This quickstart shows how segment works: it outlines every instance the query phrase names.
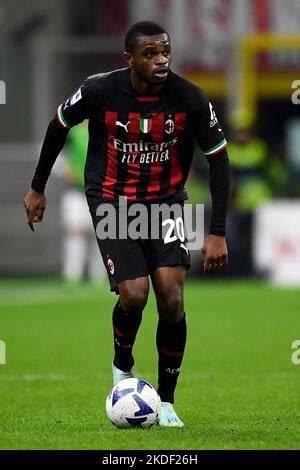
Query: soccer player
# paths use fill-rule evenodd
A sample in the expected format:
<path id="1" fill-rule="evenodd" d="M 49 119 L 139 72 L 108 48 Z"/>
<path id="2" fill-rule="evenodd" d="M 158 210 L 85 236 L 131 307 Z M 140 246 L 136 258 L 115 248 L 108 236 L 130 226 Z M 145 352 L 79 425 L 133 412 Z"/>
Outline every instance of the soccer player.
<path id="1" fill-rule="evenodd" d="M 34 231 L 34 223 L 42 221 L 46 205 L 45 186 L 53 165 L 65 142 L 68 129 L 89 118 L 89 141 L 85 171 L 85 191 L 95 229 L 101 218 L 97 209 L 104 203 L 111 203 L 118 209 L 119 197 L 125 197 L 128 203 L 143 203 L 147 208 L 157 203 L 182 204 L 187 197 L 184 187 L 191 165 L 194 137 L 198 143 L 209 164 L 212 213 L 209 234 L 202 248 L 204 271 L 224 267 L 228 258 L 225 236 L 226 216 L 230 174 L 225 138 L 211 104 L 203 91 L 171 71 L 171 49 L 169 35 L 163 28 L 153 22 L 141 22 L 132 26 L 126 34 L 124 56 L 129 67 L 88 77 L 76 92 L 58 107 L 56 115 L 49 125 L 31 187 L 24 200 L 30 228 Z M 159 425 L 181 427 L 183 423 L 174 410 L 174 394 L 186 345 L 186 320 L 183 295 L 183 287 L 187 270 L 190 266 L 190 255 L 181 237 L 172 235 L 172 237 L 161 236 L 157 239 L 110 238 L 97 240 L 109 276 L 111 287 L 119 296 L 112 315 L 114 339 L 113 375 L 114 383 L 134 375 L 134 361 L 132 350 L 148 297 L 150 276 L 156 297 L 159 318 L 156 339 L 158 355 L 158 390 L 162 403 Z"/>

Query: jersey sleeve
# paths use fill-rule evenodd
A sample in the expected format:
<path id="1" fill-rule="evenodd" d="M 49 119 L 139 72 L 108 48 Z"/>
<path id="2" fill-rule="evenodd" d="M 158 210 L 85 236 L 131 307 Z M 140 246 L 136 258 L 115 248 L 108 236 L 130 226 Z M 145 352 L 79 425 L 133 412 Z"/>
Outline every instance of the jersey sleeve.
<path id="1" fill-rule="evenodd" d="M 205 94 L 201 89 L 196 89 L 193 101 L 193 119 L 194 135 L 204 155 L 208 157 L 212 155 L 215 155 L 227 146 L 227 142 L 212 105 Z"/>
<path id="2" fill-rule="evenodd" d="M 90 118 L 93 111 L 93 104 L 95 100 L 95 92 L 91 83 L 87 79 L 66 101 L 58 106 L 57 111 L 57 119 L 61 126 L 68 128 L 70 128 L 78 124 L 84 120 Z"/>

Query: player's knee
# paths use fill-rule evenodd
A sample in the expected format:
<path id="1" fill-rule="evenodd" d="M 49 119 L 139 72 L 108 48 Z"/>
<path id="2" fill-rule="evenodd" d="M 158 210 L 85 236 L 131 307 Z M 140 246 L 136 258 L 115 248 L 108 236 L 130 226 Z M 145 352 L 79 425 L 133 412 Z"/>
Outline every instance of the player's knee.
<path id="1" fill-rule="evenodd" d="M 143 311 L 145 306 L 147 302 L 148 294 L 148 289 L 140 286 L 137 288 L 133 287 L 126 288 L 126 292 L 123 293 L 123 296 L 121 293 L 120 299 L 122 307 L 126 312 L 133 313 L 139 313 Z"/>
<path id="2" fill-rule="evenodd" d="M 146 304 L 147 300 L 147 296 L 140 292 L 130 292 L 126 297 L 122 298 L 121 299 L 121 304 L 123 309 L 127 312 L 135 314 L 138 313 L 142 312 Z"/>
<path id="3" fill-rule="evenodd" d="M 147 302 L 148 295 L 148 291 L 149 287 L 146 283 L 138 283 L 132 282 L 127 284 L 125 289 L 120 290 L 120 300 L 122 308 L 127 312 L 136 314 L 142 312 Z"/>
<path id="4" fill-rule="evenodd" d="M 184 314 L 183 313 L 183 294 L 182 290 L 180 286 L 176 286 L 175 289 L 173 286 L 170 290 L 165 290 L 159 294 L 158 293 L 157 300 L 158 312 L 161 319 L 164 321 L 171 323 L 175 323 L 179 322 L 182 318 Z"/>

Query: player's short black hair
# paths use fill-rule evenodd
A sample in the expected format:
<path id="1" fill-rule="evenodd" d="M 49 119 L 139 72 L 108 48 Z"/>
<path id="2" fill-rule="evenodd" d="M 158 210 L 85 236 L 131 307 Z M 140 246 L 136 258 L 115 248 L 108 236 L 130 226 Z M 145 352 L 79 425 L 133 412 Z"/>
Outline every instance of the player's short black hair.
<path id="1" fill-rule="evenodd" d="M 140 36 L 152 36 L 161 34 L 165 34 L 169 35 L 165 29 L 159 25 L 153 22 L 149 21 L 144 21 L 133 24 L 127 32 L 125 38 L 125 52 L 132 53 L 137 43 Z"/>

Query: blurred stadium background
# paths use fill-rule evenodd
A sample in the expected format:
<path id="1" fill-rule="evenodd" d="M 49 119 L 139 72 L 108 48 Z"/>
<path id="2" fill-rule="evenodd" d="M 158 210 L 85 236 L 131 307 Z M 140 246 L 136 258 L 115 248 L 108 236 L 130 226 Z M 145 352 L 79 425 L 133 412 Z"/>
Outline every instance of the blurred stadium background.
<path id="1" fill-rule="evenodd" d="M 233 150 L 233 188 L 230 209 L 228 240 L 231 250 L 231 265 L 224 274 L 235 276 L 265 275 L 283 282 L 300 284 L 300 259 L 299 196 L 300 158 L 299 154 L 300 122 L 296 79 L 300 79 L 300 37 L 299 33 L 300 5 L 297 0 L 163 0 L 86 0 L 84 7 L 80 1 L 57 0 L 53 2 L 46 0 L 3 0 L 0 5 L 0 80 L 6 84 L 6 105 L 0 105 L 0 156 L 2 219 L 0 234 L 0 275 L 58 275 L 61 271 L 61 252 L 62 224 L 58 207 L 63 187 L 62 179 L 53 174 L 47 189 L 48 205 L 45 222 L 32 237 L 25 224 L 25 217 L 21 202 L 32 176 L 46 128 L 59 103 L 72 93 L 85 77 L 97 72 L 124 66 L 122 55 L 124 34 L 131 23 L 147 18 L 162 24 L 170 33 L 173 50 L 173 69 L 203 88 L 212 101 L 229 141 L 235 138 L 235 128 L 251 127 L 249 158 L 248 164 L 243 159 L 243 147 Z M 209 197 L 204 159 L 196 155 L 193 174 L 189 184 L 191 201 L 205 203 L 209 212 Z M 259 216 L 262 204 L 264 212 L 275 211 L 268 226 L 267 234 Z M 287 281 L 284 273 L 274 273 L 274 267 L 289 264 Z M 283 216 L 285 233 L 274 236 L 283 224 Z M 271 243 L 267 256 L 263 253 Z M 281 204 L 273 206 L 280 198 Z M 193 274 L 200 274 L 195 267 Z"/>
<path id="2" fill-rule="evenodd" d="M 190 430 L 184 430 L 177 448 L 295 448 L 299 447 L 299 383 L 299 371 L 290 361 L 292 341 L 299 337 L 300 233 L 300 91 L 300 0 L 127 0 L 1 0 L 0 5 L 0 122 L 0 189 L 1 211 L 0 238 L 0 286 L 1 308 L 0 337 L 7 345 L 7 363 L 0 371 L 3 411 L 5 415 L 3 448 L 93 448 L 174 448 L 174 441 L 165 433 L 155 434 L 153 439 L 143 443 L 134 432 L 127 439 L 117 440 L 117 432 L 102 424 L 103 440 L 98 441 L 96 423 L 100 411 L 98 393 L 104 397 L 110 385 L 111 340 L 109 315 L 115 300 L 102 285 L 102 291 L 83 282 L 78 288 L 61 283 L 63 230 L 60 206 L 65 184 L 56 172 L 51 175 L 46 191 L 48 203 L 44 221 L 33 233 L 28 229 L 22 201 L 31 181 L 47 126 L 58 105 L 77 88 L 86 76 L 124 66 L 122 55 L 124 33 L 133 22 L 147 19 L 156 21 L 169 31 L 173 50 L 173 70 L 193 81 L 208 94 L 228 139 L 233 175 L 228 224 L 229 266 L 222 272 L 209 275 L 209 282 L 198 283 L 197 279 L 202 276 L 200 260 L 196 255 L 187 290 L 187 303 L 190 314 L 191 334 L 184 378 L 178 392 L 178 403 L 184 419 L 193 421 Z M 206 221 L 210 212 L 206 162 L 197 149 L 188 188 L 191 202 L 205 203 Z M 137 354 L 145 368 L 142 374 L 155 382 L 155 361 L 148 364 L 148 350 L 154 354 L 155 306 L 152 298 L 149 308 L 154 314 L 147 317 L 137 347 Z M 199 399 L 199 415 L 186 404 L 186 396 L 192 404 Z M 101 339 L 98 309 L 106 318 Z M 154 334 L 148 339 L 147 327 Z M 281 291 L 281 285 L 292 287 Z M 79 352 L 85 344 L 85 354 Z"/>

